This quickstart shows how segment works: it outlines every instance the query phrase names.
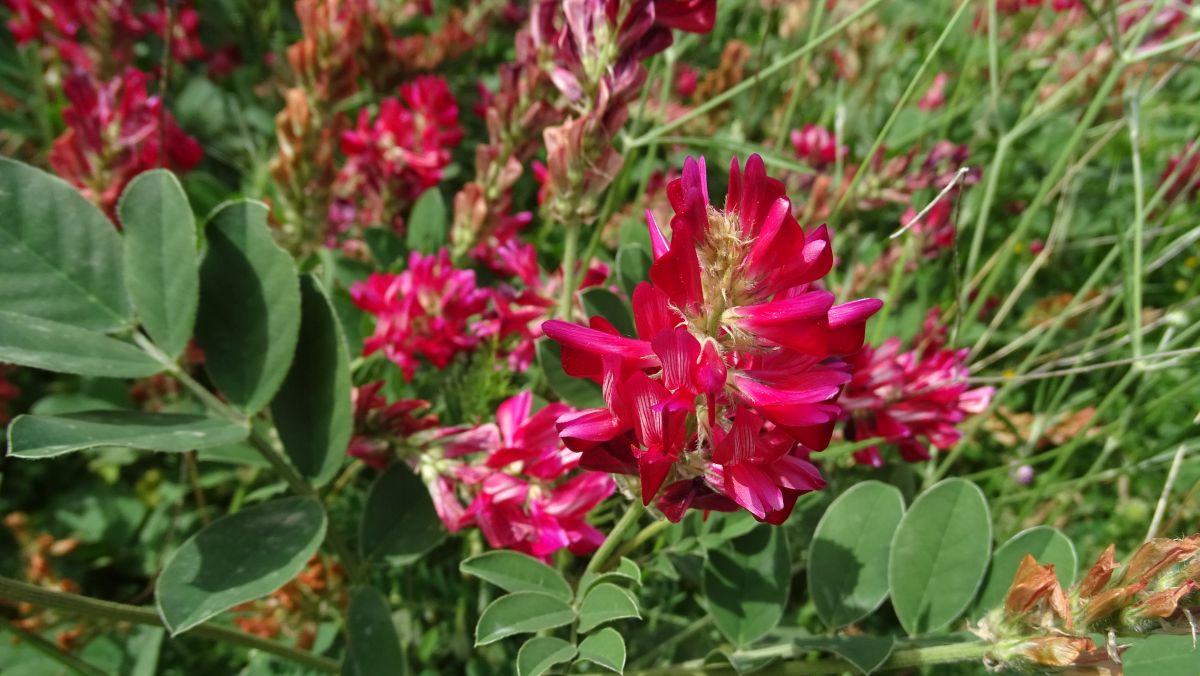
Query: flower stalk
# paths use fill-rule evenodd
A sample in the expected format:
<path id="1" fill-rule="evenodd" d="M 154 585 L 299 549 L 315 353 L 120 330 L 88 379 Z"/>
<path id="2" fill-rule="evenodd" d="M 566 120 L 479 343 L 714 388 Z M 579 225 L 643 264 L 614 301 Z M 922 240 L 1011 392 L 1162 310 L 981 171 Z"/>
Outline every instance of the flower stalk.
<path id="1" fill-rule="evenodd" d="M 603 570 L 608 560 L 629 531 L 636 526 L 639 519 L 646 509 L 640 500 L 634 499 L 629 504 L 628 508 L 621 518 L 613 527 L 600 547 L 592 557 L 584 571 L 584 576 L 596 575 Z"/>
<path id="2" fill-rule="evenodd" d="M 580 227 L 576 224 L 568 224 L 566 231 L 565 247 L 563 260 L 562 287 L 555 317 L 559 319 L 570 320 L 571 311 L 576 284 L 575 277 L 575 271 L 578 264 L 578 244 Z"/>

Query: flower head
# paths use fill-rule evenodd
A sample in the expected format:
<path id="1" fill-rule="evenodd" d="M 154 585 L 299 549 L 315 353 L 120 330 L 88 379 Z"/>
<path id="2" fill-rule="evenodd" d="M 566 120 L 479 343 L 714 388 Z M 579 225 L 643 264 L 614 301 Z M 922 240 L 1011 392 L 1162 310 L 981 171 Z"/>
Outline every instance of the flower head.
<path id="1" fill-rule="evenodd" d="M 451 159 L 451 152 L 464 136 L 458 121 L 458 107 L 443 77 L 424 76 L 400 86 L 400 98 L 386 98 L 380 104 L 378 113 L 373 120 L 367 109 L 361 110 L 355 128 L 341 134 L 341 150 L 348 159 L 337 176 L 337 192 L 344 201 L 358 205 L 357 221 L 363 225 L 383 225 L 398 227 L 401 212 L 424 191 L 437 185 Z"/>
<path id="2" fill-rule="evenodd" d="M 358 307 L 376 317 L 375 333 L 364 342 L 364 354 L 371 354 L 380 350 L 402 369 L 406 379 L 411 379 L 423 356 L 437 368 L 445 368 L 458 353 L 474 349 L 479 341 L 474 319 L 487 307 L 488 295 L 485 289 L 477 288 L 474 271 L 453 268 L 446 250 L 426 256 L 416 251 L 410 254 L 408 268 L 399 274 L 376 273 L 351 288 L 351 296 Z"/>
<path id="3" fill-rule="evenodd" d="M 949 79 L 949 74 L 944 72 L 940 72 L 935 77 L 929 88 L 917 105 L 919 109 L 925 111 L 934 111 L 939 109 L 945 104 L 945 87 Z"/>
<path id="4" fill-rule="evenodd" d="M 569 374 L 602 382 L 607 407 L 566 414 L 558 419 L 558 430 L 569 447 L 581 451 L 584 468 L 639 475 L 643 502 L 655 501 L 667 516 L 677 521 L 687 508 L 730 510 L 745 508 L 759 519 L 778 523 L 786 519 L 799 495 L 825 485 L 818 471 L 807 459 L 808 449 L 824 449 L 840 411 L 834 400 L 850 376 L 839 358 L 861 348 L 866 319 L 882 305 L 874 298 L 836 305 L 832 294 L 814 285 L 832 266 L 829 236 L 824 226 L 806 234 L 796 221 L 782 183 L 767 176 L 761 157 L 752 155 L 744 168 L 733 162 L 725 205 L 719 210 L 710 203 L 703 160 L 687 159 L 682 176 L 666 188 L 674 213 L 669 242 L 651 215 L 647 215 L 654 257 L 649 282 L 640 284 L 632 296 L 638 336 L 622 336 L 604 319 L 594 316 L 587 327 L 560 321 L 545 322 L 542 331 L 562 345 L 563 366 Z"/>
<path id="5" fill-rule="evenodd" d="M 854 440 L 879 438 L 896 445 L 905 461 L 916 462 L 930 459 L 927 443 L 944 450 L 951 447 L 962 436 L 956 425 L 970 414 L 983 412 L 989 405 L 994 389 L 990 387 L 970 389 L 967 380 L 969 371 L 965 363 L 966 350 L 944 349 L 945 334 L 937 325 L 937 311 L 933 310 L 926 319 L 923 342 L 913 350 L 902 351 L 900 338 L 890 338 L 878 347 L 866 346 L 849 360 L 854 375 L 840 401 L 847 415 L 847 437 Z M 859 463 L 880 466 L 884 463 L 878 446 L 872 446 L 854 454 Z"/>
<path id="6" fill-rule="evenodd" d="M 151 8 L 141 12 L 135 0 L 3 0 L 12 17 L 5 23 L 18 44 L 41 44 L 53 49 L 60 59 L 74 69 L 96 72 L 92 69 L 97 65 L 116 66 L 117 70 L 132 63 L 134 56 L 134 43 L 150 34 L 165 36 L 167 13 L 163 8 Z M 198 34 L 200 15 L 188 2 L 173 13 L 172 51 L 174 58 L 185 61 L 204 58 L 207 54 Z"/>
<path id="7" fill-rule="evenodd" d="M 438 449 L 432 449 L 418 459 L 419 471 L 431 493 L 436 510 L 447 528 L 453 532 L 472 525 L 479 527 L 491 546 L 519 551 L 544 559 L 564 547 L 576 554 L 585 554 L 599 547 L 604 535 L 586 522 L 588 512 L 612 493 L 616 486 L 609 476 L 592 472 L 576 473 L 580 456 L 562 446 L 553 421 L 571 409 L 563 404 L 549 404 L 534 413 L 532 393 L 524 391 L 499 405 L 494 423 L 441 430 Z"/>
<path id="8" fill-rule="evenodd" d="M 88 198 L 111 214 L 123 189 L 135 175 L 163 164 L 176 171 L 188 171 L 202 160 L 203 152 L 197 141 L 183 132 L 170 114 L 162 111 L 160 98 L 147 94 L 148 76 L 140 71 L 131 68 L 111 80 L 102 82 L 81 71 L 67 77 L 63 86 L 68 103 L 62 114 L 68 129 L 55 140 L 49 154 L 50 165 L 58 175 L 79 188 Z"/>
<path id="9" fill-rule="evenodd" d="M 846 147 L 838 144 L 835 135 L 826 128 L 811 124 L 805 124 L 803 129 L 791 131 L 790 138 L 795 154 L 806 161 L 813 169 L 819 171 L 833 165 L 839 156 L 845 157 L 848 151 Z"/>
<path id="10" fill-rule="evenodd" d="M 365 384 L 353 390 L 354 434 L 347 447 L 347 455 L 358 458 L 377 469 L 385 468 L 392 458 L 392 447 L 417 433 L 437 427 L 439 418 L 434 414 L 426 412 L 430 406 L 429 401 L 406 399 L 390 402 L 380 393 L 385 381 L 380 380 Z"/>

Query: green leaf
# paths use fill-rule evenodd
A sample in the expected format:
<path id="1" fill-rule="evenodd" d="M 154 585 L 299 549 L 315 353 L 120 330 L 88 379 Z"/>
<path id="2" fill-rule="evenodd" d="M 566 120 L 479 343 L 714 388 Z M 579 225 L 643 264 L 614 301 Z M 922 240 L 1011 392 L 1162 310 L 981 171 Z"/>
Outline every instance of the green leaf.
<path id="1" fill-rule="evenodd" d="M 844 659 L 865 675 L 870 674 L 881 667 L 889 658 L 895 646 L 895 637 L 887 636 L 880 637 L 863 635 L 861 636 L 839 636 L 830 638 L 826 648 Z"/>
<path id="2" fill-rule="evenodd" d="M 121 405 L 113 401 L 80 392 L 61 392 L 47 395 L 38 400 L 30 407 L 29 412 L 40 415 L 59 415 L 104 410 L 122 409 Z M 125 383 L 118 381 L 124 387 Z"/>
<path id="3" fill-rule="evenodd" d="M 199 299 L 199 268 L 195 219 L 183 189 L 176 177 L 168 171 L 159 169 L 139 174 L 126 188 L 118 205 L 118 213 L 124 229 L 125 259 L 125 283 L 142 325 L 154 341 L 165 353 L 174 358 L 181 354 L 192 335 Z"/>
<path id="4" fill-rule="evenodd" d="M 626 337 L 637 337 L 632 312 L 626 302 L 608 289 L 600 287 L 591 287 L 580 292 L 581 302 L 588 316 L 600 316 L 609 321 L 617 330 L 620 334 Z"/>
<path id="5" fill-rule="evenodd" d="M 166 632 L 159 626 L 150 627 L 144 626 L 135 630 L 136 634 L 130 642 L 131 646 L 135 651 L 135 660 L 130 671 L 130 676 L 153 676 L 157 673 L 162 643 Z"/>
<path id="6" fill-rule="evenodd" d="M 238 604 L 262 597 L 278 589 L 299 573 L 323 541 L 326 528 L 326 517 L 320 501 L 313 497 L 301 496 L 279 499 L 253 506 L 219 519 L 190 538 L 166 559 L 156 584 L 156 601 L 159 613 L 173 637 Z"/>
<path id="7" fill-rule="evenodd" d="M 1122 655 L 1125 676 L 1196 676 L 1200 663 L 1200 650 L 1194 646 L 1192 637 L 1188 634 L 1176 635 L 1158 634 L 1132 642 L 1132 646 Z"/>
<path id="8" fill-rule="evenodd" d="M 571 588 L 561 574 L 556 570 L 536 559 L 522 553 L 506 550 L 493 550 L 470 558 L 460 563 L 460 571 L 466 574 L 474 575 L 508 592 L 528 591 L 545 593 L 569 602 L 572 597 Z"/>
<path id="9" fill-rule="evenodd" d="M 44 370 L 82 375 L 118 378 L 134 378 L 150 376 L 162 370 L 163 366 L 133 345 L 90 330 L 41 318 L 0 311 L 0 361 Z"/>
<path id="10" fill-rule="evenodd" d="M 651 258 L 644 247 L 639 244 L 627 244 L 620 247 L 617 253 L 615 263 L 617 284 L 627 296 L 632 299 L 634 290 L 640 282 L 648 280 L 651 263 Z"/>
<path id="11" fill-rule="evenodd" d="M 992 558 L 991 565 L 975 607 L 975 616 L 980 617 L 1003 603 L 1021 561 L 1025 555 L 1031 555 L 1041 564 L 1054 564 L 1056 577 L 1064 589 L 1073 585 L 1076 576 L 1077 556 L 1073 543 L 1057 529 L 1047 526 L 1036 526 L 1019 533 L 997 549 Z"/>
<path id="12" fill-rule="evenodd" d="M 641 247 L 647 252 L 651 250 L 651 239 L 647 225 L 647 220 L 644 213 L 621 220 L 618 226 L 618 248 L 633 244 Z"/>
<path id="13" fill-rule="evenodd" d="M 889 586 L 893 606 L 902 626 L 912 635 L 930 633 L 948 625 L 966 610 L 978 590 L 989 561 L 991 545 L 991 522 L 987 503 L 980 489 L 971 482 L 961 479 L 947 479 L 937 484 L 917 498 L 895 532 L 889 562 Z"/>
<path id="14" fill-rule="evenodd" d="M 363 557 L 371 561 L 384 561 L 393 566 L 406 565 L 418 559 L 435 546 L 445 537 L 445 532 L 428 492 L 421 480 L 403 463 L 396 463 L 377 478 L 368 495 L 360 524 L 360 549 Z"/>
<path id="15" fill-rule="evenodd" d="M 540 676 L 554 666 L 568 662 L 576 655 L 576 647 L 563 639 L 552 637 L 535 637 L 526 641 L 518 651 L 517 660 L 517 676 Z"/>
<path id="16" fill-rule="evenodd" d="M 476 646 L 489 644 L 509 636 L 524 633 L 532 633 L 569 624 L 575 619 L 574 610 L 564 601 L 556 597 L 537 592 L 518 592 L 500 597 L 487 606 L 481 614 L 476 627 Z"/>
<path id="17" fill-rule="evenodd" d="M 349 359 L 341 328 L 331 303 L 315 277 L 307 274 L 301 280 L 301 326 L 295 357 L 284 381 L 271 403 L 271 414 L 288 457 L 299 472 L 319 487 L 335 475 L 343 460 L 352 432 L 353 421 Z"/>
<path id="18" fill-rule="evenodd" d="M 725 513 L 718 512 L 705 515 L 698 512 L 692 512 L 691 518 L 696 527 L 697 541 L 705 550 L 723 549 L 728 541 L 746 534 L 752 531 L 760 525 L 749 512 L 741 510 L 737 512 Z"/>
<path id="19" fill-rule="evenodd" d="M 601 388 L 596 383 L 584 378 L 575 378 L 566 374 L 561 363 L 561 350 L 559 345 L 548 338 L 539 338 L 536 344 L 538 362 L 548 384 L 561 400 L 576 408 L 593 408 L 605 406 Z"/>
<path id="20" fill-rule="evenodd" d="M 406 244 L 409 250 L 415 250 L 427 255 L 435 253 L 448 242 L 448 221 L 446 204 L 440 191 L 431 187 L 421 194 L 414 205 L 406 226 Z"/>
<path id="21" fill-rule="evenodd" d="M 768 525 L 760 525 L 746 534 L 731 540 L 725 548 L 710 551 L 703 569 L 702 586 L 709 613 L 717 627 L 728 640 L 738 646 L 745 646 L 763 637 L 777 625 L 782 616 L 789 593 L 791 575 L 790 558 L 785 532 L 782 528 Z"/>
<path id="22" fill-rule="evenodd" d="M 353 590 L 346 618 L 347 642 L 347 661 L 353 664 L 354 673 L 364 676 L 373 676 L 377 674 L 402 674 L 407 671 L 398 633 L 392 619 L 386 599 L 378 589 L 366 585 Z"/>
<path id="23" fill-rule="evenodd" d="M 273 242 L 266 220 L 267 208 L 261 202 L 231 202 L 217 209 L 207 227 L 208 250 L 201 268 L 201 298 L 195 336 L 206 357 L 205 366 L 214 383 L 231 402 L 248 414 L 258 412 L 272 399 L 288 372 L 296 345 L 300 322 L 300 291 L 292 257 Z"/>
<path id="24" fill-rule="evenodd" d="M 407 254 L 407 248 L 403 239 L 387 227 L 370 227 L 363 230 L 363 237 L 372 256 L 375 260 L 378 268 L 385 270 L 389 268 L 398 260 L 402 259 Z"/>
<path id="25" fill-rule="evenodd" d="M 635 597 L 627 591 L 611 583 L 601 583 L 596 585 L 586 593 L 580 606 L 578 631 L 586 633 L 600 625 L 610 621 L 626 618 L 641 618 Z"/>
<path id="26" fill-rule="evenodd" d="M 640 586 L 642 582 L 641 570 L 635 562 L 625 557 L 621 557 L 617 568 L 605 574 L 605 575 L 622 577 L 627 579 L 635 585 Z"/>
<path id="27" fill-rule="evenodd" d="M 239 465 L 254 467 L 266 468 L 271 466 L 261 453 L 248 443 L 244 442 L 197 450 L 197 460 L 201 462 L 208 462 Z"/>
<path id="28" fill-rule="evenodd" d="M 129 326 L 132 310 L 124 283 L 121 238 L 105 215 L 70 185 L 55 176 L 8 158 L 0 157 L 0 249 L 4 253 L 4 264 L 0 271 L 0 310 L 63 323 L 82 329 L 105 332 Z"/>
<path id="29" fill-rule="evenodd" d="M 750 674 L 761 670 L 781 660 L 779 655 L 734 652 L 722 649 L 718 649 L 709 652 L 703 659 L 703 665 L 713 667 L 720 667 L 722 672 L 731 669 L 737 674 Z"/>
<path id="30" fill-rule="evenodd" d="M 642 582 L 640 569 L 636 563 L 625 557 L 621 557 L 620 561 L 616 569 L 599 574 L 585 574 L 580 583 L 580 590 L 585 591 L 602 582 L 630 583 L 636 586 L 641 586 Z"/>
<path id="31" fill-rule="evenodd" d="M 623 672 L 627 656 L 625 643 L 623 637 L 614 628 L 607 627 L 586 637 L 579 646 L 579 659 L 589 661 L 600 666 L 611 670 L 619 674 Z"/>
<path id="32" fill-rule="evenodd" d="M 151 413 L 136 411 L 105 410 L 70 414 L 58 416 L 22 415 L 13 420 L 8 430 L 9 455 L 22 458 L 47 458 L 90 448 L 118 446 L 150 451 L 181 452 L 235 443 L 247 438 L 247 429 L 228 421 L 187 414 Z"/>
<path id="33" fill-rule="evenodd" d="M 873 613 L 888 595 L 888 557 L 892 538 L 904 513 L 904 502 L 898 488 L 876 481 L 865 481 L 852 487 L 832 502 L 817 526 L 809 552 L 808 590 L 819 616 L 826 626 L 835 629 L 854 623 Z"/>

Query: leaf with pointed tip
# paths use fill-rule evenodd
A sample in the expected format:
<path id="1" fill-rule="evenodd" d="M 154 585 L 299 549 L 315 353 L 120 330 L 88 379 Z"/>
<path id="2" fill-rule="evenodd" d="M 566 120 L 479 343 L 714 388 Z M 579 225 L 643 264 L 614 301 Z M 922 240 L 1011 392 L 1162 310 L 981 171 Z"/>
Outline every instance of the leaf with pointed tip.
<path id="1" fill-rule="evenodd" d="M 201 267 L 201 297 L 196 328 L 197 341 L 205 353 L 205 367 L 213 381 L 229 401 L 249 415 L 261 410 L 273 397 L 285 378 L 293 358 L 300 326 L 300 289 L 292 257 L 273 242 L 267 223 L 267 207 L 260 202 L 243 201 L 224 204 L 212 216 L 206 229 L 208 249 Z"/>
<path id="2" fill-rule="evenodd" d="M 887 636 L 881 637 L 862 635 L 860 636 L 839 636 L 830 638 L 826 648 L 844 659 L 865 675 L 870 674 L 879 669 L 889 658 L 895 646 L 895 637 Z"/>
<path id="3" fill-rule="evenodd" d="M 163 370 L 163 366 L 133 345 L 91 330 L 36 317 L 0 311 L 0 361 L 55 372 L 114 378 L 130 378 L 147 377 Z"/>
<path id="4" fill-rule="evenodd" d="M 627 591 L 611 583 L 600 583 L 590 589 L 584 597 L 579 609 L 579 631 L 585 633 L 607 622 L 619 619 L 641 617 L 636 599 Z"/>
<path id="5" fill-rule="evenodd" d="M 620 633 L 609 626 L 586 637 L 579 645 L 579 659 L 588 661 L 618 673 L 623 673 L 627 654 L 624 640 Z"/>
<path id="6" fill-rule="evenodd" d="M 125 189 L 118 204 L 118 213 L 124 228 L 125 262 L 125 283 L 142 325 L 160 349 L 173 358 L 180 356 L 192 336 L 199 299 L 199 267 L 194 214 L 182 187 L 174 175 L 165 169 L 146 171 L 134 178 Z"/>
<path id="7" fill-rule="evenodd" d="M 301 280 L 301 325 L 295 356 L 284 381 L 271 403 L 271 414 L 287 455 L 300 474 L 319 486 L 331 480 L 343 462 L 353 427 L 352 388 L 348 355 L 338 319 L 323 288 L 313 275 L 305 275 Z"/>
<path id="8" fill-rule="evenodd" d="M 320 501 L 312 497 L 300 496 L 279 499 L 249 507 L 217 520 L 187 540 L 167 558 L 157 581 L 155 595 L 159 613 L 173 637 L 236 605 L 262 597 L 278 589 L 299 574 L 323 541 L 326 529 L 326 516 Z"/>
<path id="9" fill-rule="evenodd" d="M 506 550 L 493 550 L 464 560 L 460 565 L 460 571 L 464 573 L 474 575 L 509 592 L 531 591 L 545 593 L 569 602 L 572 597 L 571 588 L 559 572 L 538 560 L 522 553 Z"/>
<path id="10" fill-rule="evenodd" d="M 124 282 L 121 238 L 108 218 L 73 187 L 55 176 L 11 159 L 0 157 L 0 251 L 4 252 L 4 263 L 0 270 L 0 310 L 66 324 L 79 329 L 107 332 L 129 326 L 132 309 Z"/>
<path id="11" fill-rule="evenodd" d="M 570 624 L 575 618 L 575 612 L 568 603 L 556 597 L 538 592 L 518 592 L 500 597 L 487 606 L 481 614 L 476 627 L 476 646 L 486 645 L 510 636 L 523 633 L 532 633 Z"/>
<path id="12" fill-rule="evenodd" d="M 630 583 L 636 586 L 641 586 L 641 571 L 636 563 L 622 556 L 616 569 L 599 574 L 585 574 L 580 583 L 580 588 L 583 593 L 600 582 L 624 583 Z"/>
<path id="13" fill-rule="evenodd" d="M 707 666 L 721 667 L 723 672 L 731 668 L 736 674 L 752 674 L 780 661 L 780 655 L 747 653 L 717 649 L 709 652 L 704 658 L 703 664 Z"/>
<path id="14" fill-rule="evenodd" d="M 236 443 L 247 438 L 248 429 L 229 421 L 188 414 L 152 413 L 138 411 L 104 410 L 54 416 L 40 415 L 22 415 L 13 420 L 8 429 L 9 456 L 25 458 L 45 458 L 98 447 L 124 447 L 150 451 L 181 452 Z"/>
<path id="15" fill-rule="evenodd" d="M 893 607 L 902 626 L 912 635 L 929 633 L 947 626 L 967 609 L 979 588 L 990 558 L 991 548 L 991 521 L 987 503 L 982 491 L 972 482 L 956 478 L 942 481 L 920 495 L 903 518 L 893 537 L 889 563 L 889 586 Z"/>
<path id="16" fill-rule="evenodd" d="M 576 655 L 576 647 L 563 639 L 552 637 L 535 637 L 526 641 L 518 651 L 517 660 L 517 676 L 540 676 L 554 666 L 568 662 Z"/>

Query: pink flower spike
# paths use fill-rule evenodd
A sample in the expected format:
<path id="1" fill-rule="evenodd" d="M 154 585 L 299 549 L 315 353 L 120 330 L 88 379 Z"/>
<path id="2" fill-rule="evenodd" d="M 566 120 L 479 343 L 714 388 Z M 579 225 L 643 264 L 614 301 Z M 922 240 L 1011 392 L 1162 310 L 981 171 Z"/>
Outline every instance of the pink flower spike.
<path id="1" fill-rule="evenodd" d="M 842 410 L 836 401 L 852 376 L 841 356 L 861 346 L 867 318 L 882 305 L 872 298 L 834 306 L 835 295 L 815 285 L 834 261 L 828 232 L 823 226 L 806 235 L 796 221 L 782 182 L 768 176 L 762 158 L 752 154 L 743 167 L 736 161 L 731 164 L 724 208 L 710 204 L 703 159 L 687 159 L 680 177 L 668 183 L 666 194 L 674 211 L 669 244 L 652 215 L 647 216 L 654 254 L 649 281 L 637 285 L 632 296 L 638 340 L 620 336 L 603 320 L 593 317 L 590 328 L 550 320 L 543 330 L 562 345 L 566 372 L 602 382 L 606 408 L 559 416 L 557 426 L 566 444 L 580 453 L 580 467 L 638 475 L 643 503 L 657 505 L 668 519 L 679 520 L 687 509 L 747 510 L 760 520 L 778 524 L 787 519 L 799 495 L 825 484 L 806 454 L 827 446 Z"/>
<path id="2" fill-rule="evenodd" d="M 882 438 L 895 445 L 904 459 L 911 463 L 929 459 L 928 445 L 947 451 L 962 436 L 956 425 L 970 415 L 985 412 L 994 394 L 993 387 L 968 389 L 967 379 L 969 370 L 965 363 L 966 351 L 943 348 L 944 331 L 937 327 L 935 310 L 930 313 L 918 348 L 903 353 L 900 340 L 892 337 L 877 347 L 866 346 L 849 359 L 854 374 L 841 400 L 846 412 L 846 437 L 855 440 Z M 860 463 L 879 466 L 884 463 L 877 447 L 870 447 L 854 455 Z"/>

